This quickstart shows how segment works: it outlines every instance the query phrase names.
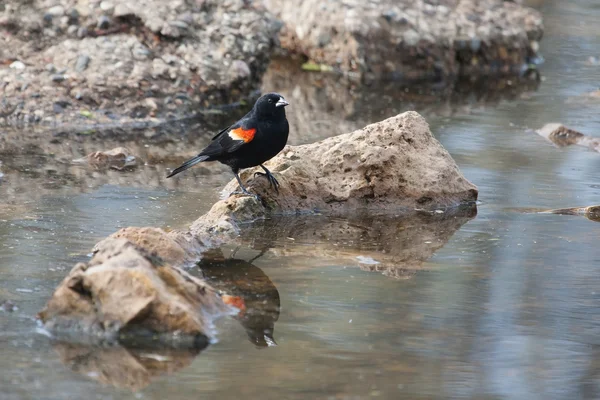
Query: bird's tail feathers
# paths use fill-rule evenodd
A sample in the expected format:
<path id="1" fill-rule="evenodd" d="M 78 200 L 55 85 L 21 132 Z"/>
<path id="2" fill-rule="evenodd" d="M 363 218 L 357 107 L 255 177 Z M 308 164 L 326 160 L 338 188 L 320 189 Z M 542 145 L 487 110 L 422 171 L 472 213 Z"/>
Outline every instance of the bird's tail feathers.
<path id="1" fill-rule="evenodd" d="M 169 178 L 181 172 L 186 170 L 203 161 L 207 160 L 210 157 L 206 155 L 199 155 L 185 162 L 180 166 L 171 172 L 167 177 L 168 178 Z"/>

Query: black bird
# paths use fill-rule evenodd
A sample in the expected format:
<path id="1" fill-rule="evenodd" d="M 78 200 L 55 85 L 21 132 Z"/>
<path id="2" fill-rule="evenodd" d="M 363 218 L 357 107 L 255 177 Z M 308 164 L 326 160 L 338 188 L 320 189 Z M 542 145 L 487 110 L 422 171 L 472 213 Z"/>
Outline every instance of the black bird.
<path id="1" fill-rule="evenodd" d="M 232 170 L 244 194 L 251 195 L 243 185 L 238 173 L 240 169 L 260 166 L 265 173 L 258 172 L 254 175 L 262 175 L 267 178 L 271 187 L 278 191 L 279 184 L 277 180 L 266 167 L 262 164 L 276 155 L 284 148 L 287 142 L 289 131 L 289 127 L 284 108 L 290 104 L 278 93 L 268 93 L 259 98 L 250 112 L 237 122 L 221 131 L 213 138 L 211 143 L 195 157 L 185 162 L 169 174 L 168 178 L 188 169 L 201 162 L 208 161 L 218 161 L 229 166 Z"/>

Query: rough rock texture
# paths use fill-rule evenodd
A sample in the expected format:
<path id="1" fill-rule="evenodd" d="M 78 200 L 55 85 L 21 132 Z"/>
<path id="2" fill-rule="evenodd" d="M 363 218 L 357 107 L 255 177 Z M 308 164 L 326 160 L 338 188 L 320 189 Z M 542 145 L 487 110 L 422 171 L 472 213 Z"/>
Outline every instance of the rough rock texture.
<path id="1" fill-rule="evenodd" d="M 366 80 L 381 79 L 413 80 L 418 79 L 442 79 L 456 75 L 466 75 L 470 76 L 504 74 L 518 72 L 523 65 L 535 60 L 543 30 L 541 15 L 535 10 L 510 2 L 499 0 L 332 0 L 328 1 L 310 0 L 299 2 L 292 0 L 263 0 L 265 7 L 281 18 L 285 25 L 281 33 L 282 48 L 308 56 L 313 62 L 338 68 L 347 73 L 354 73 Z"/>
<path id="2" fill-rule="evenodd" d="M 118 341 L 122 335 L 157 334 L 170 334 L 177 333 L 203 344 L 210 335 L 212 319 L 230 312 L 230 307 L 226 306 L 217 293 L 202 281 L 177 268 L 163 262 L 159 256 L 125 239 L 105 239 L 96 247 L 94 256 L 90 262 L 77 264 L 59 286 L 39 316 L 47 329 L 57 334 L 78 332 L 105 340 Z M 147 242 L 147 247 L 152 248 Z"/>
<path id="3" fill-rule="evenodd" d="M 269 189 L 265 179 L 261 177 L 251 178 L 255 170 L 246 170 L 241 175 L 249 190 L 259 195 L 262 200 L 246 196 L 232 196 L 215 204 L 208 213 L 197 220 L 190 228 L 194 236 L 205 236 L 207 231 L 217 238 L 221 234 L 228 235 L 238 230 L 237 223 L 245 221 L 251 221 L 273 213 L 279 214 L 302 213 L 317 211 L 332 212 L 351 209 L 430 209 L 475 201 L 478 193 L 477 188 L 464 177 L 449 154 L 432 135 L 426 121 L 417 112 L 407 112 L 354 132 L 333 137 L 311 144 L 286 148 L 266 165 L 276 176 L 280 184 L 279 193 Z M 231 181 L 225 188 L 224 193 L 230 193 L 236 190 L 237 182 Z"/>
<path id="4" fill-rule="evenodd" d="M 26 1 L 10 1 L 0 9 L 0 78 L 6 103 L 2 115 L 9 121 L 72 120 L 105 122 L 115 118 L 123 120 L 182 113 L 201 104 L 229 102 L 241 99 L 257 88 L 276 44 L 280 23 L 267 12 L 250 6 L 243 0 L 169 1 L 152 0 L 136 1 L 58 0 L 30 0 Z"/>

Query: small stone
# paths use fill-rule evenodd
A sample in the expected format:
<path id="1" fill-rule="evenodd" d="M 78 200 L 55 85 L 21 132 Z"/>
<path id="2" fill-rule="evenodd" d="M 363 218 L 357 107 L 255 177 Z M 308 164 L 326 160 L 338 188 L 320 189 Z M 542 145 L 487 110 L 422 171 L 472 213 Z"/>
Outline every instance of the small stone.
<path id="1" fill-rule="evenodd" d="M 73 8 L 69 10 L 67 14 L 69 18 L 69 23 L 72 24 L 77 24 L 79 19 L 79 13 L 77 9 L 75 8 Z"/>
<path id="2" fill-rule="evenodd" d="M 48 63 L 47 65 L 46 63 L 45 70 L 48 71 L 49 73 L 53 73 L 56 72 L 56 68 L 55 67 L 52 63 Z"/>
<path id="3" fill-rule="evenodd" d="M 229 69 L 229 73 L 234 77 L 237 79 L 244 78 L 248 78 L 246 77 L 250 76 L 251 72 L 250 68 L 247 63 L 242 60 L 234 60 L 231 65 Z"/>
<path id="4" fill-rule="evenodd" d="M 12 63 L 11 63 L 9 67 L 12 69 L 21 70 L 25 69 L 25 64 L 22 62 L 17 60 Z"/>
<path id="5" fill-rule="evenodd" d="M 0 303 L 0 310 L 7 312 L 12 312 L 19 309 L 9 300 L 1 302 Z M 3 174 L 0 174 L 0 179 L 2 178 Z"/>
<path id="6" fill-rule="evenodd" d="M 119 3 L 115 7 L 113 12 L 113 16 L 118 18 L 128 16 L 134 14 L 133 12 L 127 5 Z"/>
<path id="7" fill-rule="evenodd" d="M 194 22 L 194 18 L 192 14 L 188 12 L 181 14 L 177 17 L 177 20 L 182 21 L 189 25 L 192 25 Z"/>
<path id="8" fill-rule="evenodd" d="M 46 26 L 50 26 L 52 24 L 53 20 L 53 15 L 49 13 L 45 13 L 43 16 L 43 21 Z"/>
<path id="9" fill-rule="evenodd" d="M 77 25 L 70 25 L 67 30 L 68 35 L 72 36 L 76 36 L 79 28 Z"/>
<path id="10" fill-rule="evenodd" d="M 410 29 L 404 33 L 403 38 L 406 45 L 410 46 L 414 46 L 419 42 L 420 36 L 419 38 L 419 33 L 414 30 L 415 29 Z"/>
<path id="11" fill-rule="evenodd" d="M 173 20 L 175 21 L 170 21 L 169 24 L 174 27 L 186 30 L 190 27 L 189 26 L 186 22 L 178 20 Z"/>
<path id="12" fill-rule="evenodd" d="M 55 6 L 54 6 L 47 10 L 47 14 L 49 14 L 54 17 L 63 16 L 65 12 L 65 10 L 63 6 L 59 5 Z"/>
<path id="13" fill-rule="evenodd" d="M 75 69 L 76 71 L 81 72 L 85 71 L 87 68 L 91 59 L 90 58 L 89 56 L 85 55 L 79 55 L 79 56 L 76 62 Z"/>
<path id="14" fill-rule="evenodd" d="M 53 74 L 51 78 L 52 81 L 57 83 L 62 82 L 66 79 L 64 75 L 62 74 Z"/>
<path id="15" fill-rule="evenodd" d="M 56 103 L 53 103 L 53 111 L 55 114 L 59 114 L 63 112 L 64 111 L 64 107 L 62 107 L 58 102 L 54 102 Z"/>
<path id="16" fill-rule="evenodd" d="M 77 37 L 79 38 L 83 38 L 87 36 L 88 36 L 88 30 L 87 28 L 82 26 L 83 27 L 79 27 L 77 31 Z"/>
<path id="17" fill-rule="evenodd" d="M 133 47 L 132 51 L 132 55 L 135 60 L 144 60 L 148 59 L 151 53 L 146 47 L 140 44 Z"/>
<path id="18" fill-rule="evenodd" d="M 109 28 L 111 23 L 111 21 L 109 17 L 104 15 L 102 16 L 100 16 L 97 23 L 97 28 L 100 29 L 104 30 Z"/>
<path id="19" fill-rule="evenodd" d="M 109 12 L 113 10 L 115 6 L 115 5 L 110 1 L 105 0 L 100 3 L 100 9 L 104 11 Z"/>

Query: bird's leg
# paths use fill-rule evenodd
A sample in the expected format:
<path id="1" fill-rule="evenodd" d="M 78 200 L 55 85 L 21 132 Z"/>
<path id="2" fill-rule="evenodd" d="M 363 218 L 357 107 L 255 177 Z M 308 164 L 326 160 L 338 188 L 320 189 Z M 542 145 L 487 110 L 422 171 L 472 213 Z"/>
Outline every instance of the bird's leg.
<path id="1" fill-rule="evenodd" d="M 241 180 L 241 179 L 238 174 L 238 171 L 234 170 L 233 171 L 233 172 L 241 189 L 241 192 L 236 191 L 231 193 L 232 194 L 242 194 L 254 197 L 258 200 L 260 201 L 260 197 L 258 195 L 248 192 Z"/>
<path id="2" fill-rule="evenodd" d="M 260 167 L 266 172 L 264 173 L 260 172 L 256 172 L 255 171 L 254 176 L 266 176 L 269 182 L 270 186 L 274 188 L 277 193 L 278 193 L 278 189 L 280 185 L 279 183 L 272 173 L 265 167 L 261 164 L 260 163 Z"/>

